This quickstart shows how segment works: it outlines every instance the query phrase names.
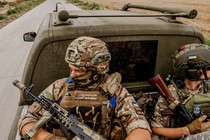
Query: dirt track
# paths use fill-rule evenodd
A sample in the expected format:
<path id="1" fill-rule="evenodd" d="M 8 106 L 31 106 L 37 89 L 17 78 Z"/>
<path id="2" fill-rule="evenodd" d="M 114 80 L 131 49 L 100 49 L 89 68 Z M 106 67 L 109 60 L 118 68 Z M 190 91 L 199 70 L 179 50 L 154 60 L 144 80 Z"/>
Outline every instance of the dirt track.
<path id="1" fill-rule="evenodd" d="M 180 20 L 184 22 L 192 25 L 198 27 L 198 28 L 206 37 L 210 38 L 210 1 L 208 0 L 178 0 L 174 1 L 168 0 L 85 0 L 85 1 L 98 3 L 101 4 L 102 4 L 111 8 L 121 9 L 122 8 L 124 4 L 130 3 L 134 4 L 157 5 L 166 6 L 170 6 L 178 8 L 196 9 L 198 12 L 198 14 L 196 18 L 194 19 L 188 19 L 180 18 Z M 149 12 L 148 10 L 147 12 Z"/>

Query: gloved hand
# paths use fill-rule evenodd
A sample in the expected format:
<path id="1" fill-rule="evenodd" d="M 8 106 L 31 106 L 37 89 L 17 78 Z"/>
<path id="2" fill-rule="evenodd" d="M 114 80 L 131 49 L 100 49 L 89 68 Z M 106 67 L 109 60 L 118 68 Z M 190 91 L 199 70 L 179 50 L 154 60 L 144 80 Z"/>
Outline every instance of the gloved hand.
<path id="1" fill-rule="evenodd" d="M 45 140 L 67 140 L 67 139 L 63 137 L 56 136 L 53 134 L 52 134 L 48 135 L 48 136 L 43 139 Z"/>
<path id="2" fill-rule="evenodd" d="M 210 129 L 210 122 L 203 122 L 205 119 L 206 121 L 207 115 L 204 115 L 200 117 L 195 120 L 191 123 L 187 125 L 188 128 L 191 134 L 200 133 L 205 131 L 209 129 Z"/>

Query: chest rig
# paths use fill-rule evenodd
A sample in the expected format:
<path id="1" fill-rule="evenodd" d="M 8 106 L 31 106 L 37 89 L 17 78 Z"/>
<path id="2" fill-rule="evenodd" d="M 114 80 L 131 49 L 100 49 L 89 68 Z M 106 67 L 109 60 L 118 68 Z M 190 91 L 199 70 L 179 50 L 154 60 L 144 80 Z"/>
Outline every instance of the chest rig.
<path id="1" fill-rule="evenodd" d="M 75 114 L 80 120 L 81 121 L 106 138 L 108 138 L 110 134 L 111 128 L 111 121 L 113 112 L 109 101 L 106 96 L 101 95 L 101 93 L 97 90 L 92 91 L 90 90 L 74 90 L 74 86 L 73 83 L 67 83 L 66 90 L 67 91 L 60 102 L 61 106 L 73 114 Z"/>
<path id="2" fill-rule="evenodd" d="M 206 115 L 209 117 L 210 117 L 210 94 L 209 90 L 210 84 L 208 83 L 202 82 L 199 86 L 198 90 L 194 91 L 190 91 L 189 89 L 185 88 L 178 89 L 177 87 L 177 92 L 180 102 L 184 104 L 185 106 L 194 117 L 194 119 L 201 116 L 205 114 Z M 179 127 L 183 126 L 183 122 L 176 118 L 171 117 L 171 122 L 176 122 L 171 124 L 172 127 Z"/>
<path id="3" fill-rule="evenodd" d="M 209 88 L 210 83 L 208 82 L 203 82 L 202 85 L 202 91 L 198 94 L 194 94 L 193 97 L 186 101 L 185 105 L 189 110 L 195 117 L 198 117 L 205 114 L 206 115 L 209 117 L 210 117 L 210 92 Z"/>

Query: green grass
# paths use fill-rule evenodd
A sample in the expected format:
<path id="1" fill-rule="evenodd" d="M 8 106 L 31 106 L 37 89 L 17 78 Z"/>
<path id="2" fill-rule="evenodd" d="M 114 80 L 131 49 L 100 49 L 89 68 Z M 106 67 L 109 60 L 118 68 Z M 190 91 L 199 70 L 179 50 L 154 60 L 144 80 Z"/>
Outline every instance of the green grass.
<path id="1" fill-rule="evenodd" d="M 0 14 L 0 20 L 2 20 L 6 18 L 7 17 L 3 14 Z"/>
<path id="2" fill-rule="evenodd" d="M 210 46 L 210 38 L 205 38 L 206 44 Z"/>
<path id="3" fill-rule="evenodd" d="M 108 7 L 104 6 L 100 4 L 98 4 L 94 2 L 89 2 L 82 0 L 67 0 L 67 2 L 69 2 L 75 5 L 76 6 L 77 6 L 84 10 L 98 10 L 111 9 Z"/>
<path id="4" fill-rule="evenodd" d="M 1 2 L 0 0 L 0 7 L 2 7 L 8 3 L 6 2 Z"/>
<path id="5" fill-rule="evenodd" d="M 24 13 L 32 9 L 38 5 L 45 1 L 46 0 L 28 0 L 26 1 L 22 2 L 24 3 L 19 3 L 19 4 L 15 2 L 9 2 L 5 4 L 8 4 L 11 8 L 4 14 L 0 14 L 0 20 L 7 19 L 9 20 L 10 18 L 14 18 L 12 17 L 18 15 L 16 14 Z"/>
<path id="6" fill-rule="evenodd" d="M 18 5 L 18 3 L 14 2 L 8 2 L 8 5 L 12 7 L 14 7 Z"/>

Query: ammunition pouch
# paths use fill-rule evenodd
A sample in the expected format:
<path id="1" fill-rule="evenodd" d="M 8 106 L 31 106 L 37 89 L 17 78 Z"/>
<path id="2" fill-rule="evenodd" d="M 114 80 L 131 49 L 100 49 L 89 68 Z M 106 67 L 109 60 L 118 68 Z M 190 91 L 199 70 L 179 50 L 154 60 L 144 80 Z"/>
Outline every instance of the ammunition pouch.
<path id="1" fill-rule="evenodd" d="M 206 93 L 204 94 L 197 94 L 192 97 L 185 105 L 189 110 L 191 112 L 195 115 L 193 116 L 197 116 L 198 117 L 204 114 L 208 116 L 209 118 L 210 116 L 210 93 Z"/>
<path id="2" fill-rule="evenodd" d="M 193 114 L 193 118 L 195 119 L 203 115 L 207 115 L 209 119 L 210 117 L 210 93 L 203 93 L 205 94 L 201 93 L 203 94 L 196 94 L 194 95 L 186 102 L 185 107 L 188 109 L 191 114 Z M 182 122 L 184 121 L 179 120 L 176 115 L 169 111 L 167 113 L 166 110 L 164 112 L 165 116 L 172 116 L 171 121 L 171 122 L 170 126 L 173 127 L 180 127 L 186 125 L 186 124 Z"/>
<path id="3" fill-rule="evenodd" d="M 71 96 L 64 96 L 60 104 L 61 104 L 62 107 L 74 114 L 83 122 L 101 135 L 107 138 L 110 136 L 111 126 L 112 111 L 110 106 L 109 101 L 106 97 L 101 95 L 99 91 L 90 91 L 76 90 L 72 92 Z"/>

